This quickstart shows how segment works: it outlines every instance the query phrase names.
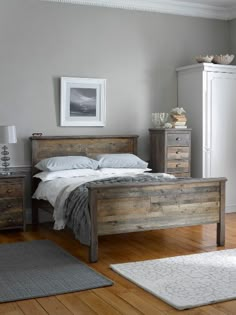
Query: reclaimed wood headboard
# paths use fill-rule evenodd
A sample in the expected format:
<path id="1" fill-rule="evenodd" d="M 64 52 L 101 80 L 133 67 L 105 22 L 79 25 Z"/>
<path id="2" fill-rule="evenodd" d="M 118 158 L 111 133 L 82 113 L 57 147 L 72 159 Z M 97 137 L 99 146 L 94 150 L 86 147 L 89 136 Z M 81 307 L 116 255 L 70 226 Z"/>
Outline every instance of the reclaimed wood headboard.
<path id="1" fill-rule="evenodd" d="M 30 137 L 32 144 L 32 174 L 35 174 L 40 171 L 34 167 L 40 160 L 51 157 L 55 156 L 80 155 L 88 156 L 94 158 L 97 154 L 114 153 L 130 153 L 137 154 L 137 143 L 138 135 L 124 135 L 112 136 L 102 135 L 100 136 L 34 136 Z"/>
<path id="2" fill-rule="evenodd" d="M 138 135 L 129 135 L 107 136 L 100 136 L 34 136 L 30 137 L 32 145 L 32 176 L 41 171 L 34 167 L 40 160 L 56 156 L 82 155 L 94 158 L 97 154 L 114 153 L 130 153 L 137 154 L 137 143 Z M 51 212 L 52 208 L 50 204 L 43 200 L 32 199 L 32 221 L 34 224 L 38 224 L 38 209 L 41 208 Z M 35 191 L 40 181 L 39 179 L 32 177 L 32 193 Z"/>

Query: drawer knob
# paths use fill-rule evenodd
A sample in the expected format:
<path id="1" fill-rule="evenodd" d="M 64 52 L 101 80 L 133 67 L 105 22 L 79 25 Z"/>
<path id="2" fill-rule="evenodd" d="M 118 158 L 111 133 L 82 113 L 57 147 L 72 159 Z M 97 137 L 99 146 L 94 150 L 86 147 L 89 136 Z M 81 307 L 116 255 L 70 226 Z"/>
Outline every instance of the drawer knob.
<path id="1" fill-rule="evenodd" d="M 15 221 L 11 218 L 9 218 L 8 221 L 10 223 L 14 222 Z"/>
<path id="2" fill-rule="evenodd" d="M 176 164 L 176 167 L 180 167 L 182 165 L 180 164 Z"/>
<path id="3" fill-rule="evenodd" d="M 8 193 L 12 193 L 14 191 L 12 189 L 8 189 L 7 192 Z"/>
<path id="4" fill-rule="evenodd" d="M 179 154 L 180 152 L 181 151 L 176 151 L 176 154 Z"/>
<path id="5" fill-rule="evenodd" d="M 8 208 L 12 208 L 12 204 L 8 204 L 7 207 Z"/>
<path id="6" fill-rule="evenodd" d="M 178 137 L 177 136 L 176 141 L 180 141 L 181 139 L 182 138 Z"/>

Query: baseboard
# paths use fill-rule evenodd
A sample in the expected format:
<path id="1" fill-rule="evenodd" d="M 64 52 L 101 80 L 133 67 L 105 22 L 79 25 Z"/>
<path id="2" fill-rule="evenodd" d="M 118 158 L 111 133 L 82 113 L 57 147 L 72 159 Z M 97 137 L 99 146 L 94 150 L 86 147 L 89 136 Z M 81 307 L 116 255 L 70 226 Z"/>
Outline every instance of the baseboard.
<path id="1" fill-rule="evenodd" d="M 227 213 L 232 213 L 236 212 L 236 205 L 227 205 L 225 211 Z"/>

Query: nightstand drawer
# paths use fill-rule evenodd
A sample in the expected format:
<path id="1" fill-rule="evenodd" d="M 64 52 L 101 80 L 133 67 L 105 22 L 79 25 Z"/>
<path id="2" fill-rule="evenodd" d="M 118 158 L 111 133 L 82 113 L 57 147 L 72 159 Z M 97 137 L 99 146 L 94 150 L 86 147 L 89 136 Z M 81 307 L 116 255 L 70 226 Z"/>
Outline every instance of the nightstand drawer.
<path id="1" fill-rule="evenodd" d="M 23 224 L 23 218 L 22 211 L 20 211 L 16 209 L 11 209 L 12 211 L 1 212 L 0 219 L 0 228 L 5 228 L 17 226 L 22 226 Z"/>
<path id="2" fill-rule="evenodd" d="M 167 150 L 167 158 L 168 160 L 172 160 L 176 159 L 177 160 L 182 159 L 186 159 L 186 160 L 190 158 L 190 147 L 168 147 Z"/>
<path id="3" fill-rule="evenodd" d="M 167 164 L 167 173 L 178 173 L 176 172 L 180 173 L 189 172 L 189 162 L 188 160 L 184 161 L 185 160 L 178 161 L 174 160 L 176 161 L 171 160 L 173 161 L 168 161 Z"/>
<path id="4" fill-rule="evenodd" d="M 167 146 L 189 146 L 191 141 L 190 133 L 171 133 L 167 134 Z"/>
<path id="5" fill-rule="evenodd" d="M 22 197 L 23 193 L 23 179 L 21 178 L 16 178 L 12 179 L 0 179 L 0 198 L 4 198 L 13 196 L 16 197 Z"/>
<path id="6" fill-rule="evenodd" d="M 9 229 L 21 228 L 25 231 L 25 211 L 24 207 L 25 191 L 24 189 L 25 185 L 25 175 L 19 174 L 14 173 L 9 175 L 4 176 L 0 176 L 0 230 Z"/>
<path id="7" fill-rule="evenodd" d="M 18 209 L 18 211 L 20 211 L 22 212 L 23 203 L 23 199 L 21 198 L 6 198 L 4 199 L 0 199 L 0 214 L 4 213 L 4 211 L 13 211 L 13 212 Z"/>

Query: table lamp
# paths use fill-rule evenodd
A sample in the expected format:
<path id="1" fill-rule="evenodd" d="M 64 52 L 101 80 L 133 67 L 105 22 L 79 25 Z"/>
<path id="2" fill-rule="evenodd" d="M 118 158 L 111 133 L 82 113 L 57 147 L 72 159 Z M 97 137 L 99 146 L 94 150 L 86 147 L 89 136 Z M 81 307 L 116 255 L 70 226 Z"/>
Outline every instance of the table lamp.
<path id="1" fill-rule="evenodd" d="M 1 155 L 2 155 L 1 159 L 2 163 L 2 168 L 1 175 L 9 175 L 10 173 L 9 167 L 10 163 L 10 158 L 8 148 L 6 145 L 6 144 L 17 143 L 16 130 L 15 126 L 11 125 L 9 126 L 0 126 L 0 144 L 3 144 Z"/>

